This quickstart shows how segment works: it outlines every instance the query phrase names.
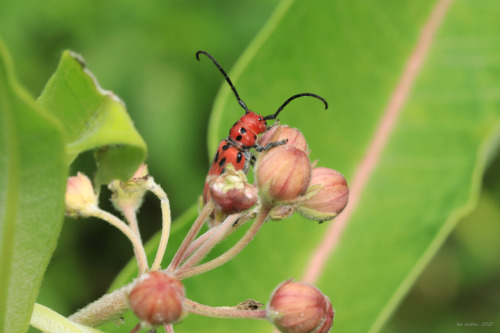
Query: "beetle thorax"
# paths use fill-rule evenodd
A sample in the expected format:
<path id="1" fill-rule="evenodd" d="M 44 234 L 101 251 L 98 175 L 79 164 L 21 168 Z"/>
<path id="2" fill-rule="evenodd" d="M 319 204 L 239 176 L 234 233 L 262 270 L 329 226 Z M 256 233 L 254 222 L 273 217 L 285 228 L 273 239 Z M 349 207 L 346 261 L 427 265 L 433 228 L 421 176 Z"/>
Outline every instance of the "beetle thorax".
<path id="1" fill-rule="evenodd" d="M 236 144 L 246 147 L 252 147 L 255 143 L 258 135 L 266 131 L 267 127 L 266 120 L 261 116 L 251 111 L 249 111 L 236 122 L 231 129 L 229 135 L 230 140 Z"/>

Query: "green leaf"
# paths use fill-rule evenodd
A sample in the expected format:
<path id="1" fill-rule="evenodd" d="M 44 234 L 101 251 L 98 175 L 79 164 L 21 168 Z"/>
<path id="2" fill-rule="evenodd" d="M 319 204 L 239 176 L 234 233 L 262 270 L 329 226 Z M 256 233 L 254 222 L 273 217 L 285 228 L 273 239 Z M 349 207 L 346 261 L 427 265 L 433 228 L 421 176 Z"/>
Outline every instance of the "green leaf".
<path id="1" fill-rule="evenodd" d="M 46 114 L 18 84 L 13 72 L 13 66 L 5 47 L 0 40 L 0 268 L 0 332 L 22 332 L 27 331 L 32 310 L 44 272 L 54 249 L 61 226 L 64 208 L 64 191 L 66 183 L 67 169 L 65 158 L 62 127 L 56 122 L 50 114 Z"/>
<path id="2" fill-rule="evenodd" d="M 333 168 L 343 173 L 350 184 L 359 184 L 358 171 L 369 152 L 377 156 L 366 182 L 352 194 L 352 210 L 339 242 L 329 254 L 316 283 L 331 300 L 336 311 L 333 332 L 374 332 L 380 330 L 417 277 L 461 217 L 470 212 L 477 199 L 487 157 L 498 144 L 500 129 L 498 43 L 500 5 L 498 1 L 457 0 L 443 10 L 445 20 L 437 22 L 439 30 L 430 43 L 409 95 L 404 98 L 404 104 L 377 153 L 372 144 L 381 134 L 379 123 L 420 41 L 420 36 L 430 17 L 436 17 L 435 5 L 447 2 L 441 1 L 315 1 L 296 0 L 282 2 L 269 22 L 242 56 L 229 75 L 249 109 L 264 115 L 272 114 L 286 98 L 296 93 L 309 92 L 317 93 L 329 101 L 330 109 L 324 112 L 319 101 L 304 97 L 293 102 L 280 114 L 281 123 L 299 127 L 308 140 L 312 160 L 319 160 L 318 165 Z M 233 261 L 211 272 L 185 280 L 187 296 L 199 302 L 214 306 L 233 305 L 251 297 L 266 304 L 273 287 L 293 276 L 300 281 L 305 275 L 319 244 L 327 245 L 324 237 L 341 219 L 320 225 L 297 216 L 285 221 L 267 223 L 248 247 Z M 227 320 L 188 316 L 177 328 L 184 332 L 254 332 L 273 331 L 269 323 L 245 320 Z M 225 82 L 215 104 L 210 126 L 210 154 L 214 153 L 216 146 L 242 112 Z M 231 237 L 215 250 L 218 254 L 235 242 Z"/>
<path id="3" fill-rule="evenodd" d="M 61 315 L 50 309 L 44 306 L 39 304 L 35 304 L 31 321 L 31 325 L 39 329 L 43 332 L 52 333 L 98 333 L 102 331 L 89 327 L 75 323 Z"/>
<path id="4" fill-rule="evenodd" d="M 145 143 L 134 127 L 133 123 L 126 111 L 124 103 L 113 93 L 102 89 L 95 78 L 86 67 L 82 57 L 70 51 L 65 51 L 56 71 L 47 84 L 38 100 L 40 105 L 54 114 L 61 122 L 66 130 L 67 142 L 67 159 L 70 164 L 77 155 L 84 151 L 99 148 L 96 152 L 98 167 L 96 178 L 97 184 L 108 183 L 114 179 L 127 180 L 144 160 L 146 155 L 146 147 Z"/>
<path id="5" fill-rule="evenodd" d="M 330 255 L 317 284 L 331 299 L 336 312 L 333 330 L 343 332 L 363 332 L 379 330 L 459 219 L 470 211 L 476 202 L 488 150 L 498 138 L 500 115 L 498 90 L 499 68 L 495 60 L 498 50 L 488 40 L 497 34 L 500 24 L 495 18 L 500 12 L 500 4 L 493 1 L 454 1 L 447 10 L 412 90 L 392 130 L 370 177 L 358 196 L 359 201 L 336 248 Z M 299 127 L 308 139 L 312 160 L 319 159 L 318 165 L 334 168 L 343 173 L 350 184 L 355 183 L 358 168 L 379 131 L 377 126 L 418 43 L 420 34 L 438 1 L 386 1 L 382 3 L 321 1 L 312 6 L 305 1 L 294 1 L 276 27 L 268 30 L 269 36 L 261 43 L 256 39 L 235 67 L 236 85 L 245 102 L 256 111 L 268 115 L 289 95 L 301 92 L 315 92 L 330 101 L 330 109 L 324 112 L 318 102 L 304 99 L 288 106 L 280 116 L 281 122 Z M 267 271 L 254 279 L 255 289 L 249 293 L 264 295 L 263 287 L 272 288 L 269 282 L 294 276 L 299 279 L 305 276 L 313 255 L 328 229 L 328 225 L 317 225 L 296 217 L 277 226 L 266 226 L 243 255 L 230 265 L 236 267 L 245 265 L 247 271 Z M 215 104 L 211 148 L 226 134 L 238 108 L 228 88 L 224 86 Z M 270 251 L 280 253 L 280 261 L 264 264 L 260 258 L 268 258 Z M 265 83 L 261 75 L 266 72 Z"/>

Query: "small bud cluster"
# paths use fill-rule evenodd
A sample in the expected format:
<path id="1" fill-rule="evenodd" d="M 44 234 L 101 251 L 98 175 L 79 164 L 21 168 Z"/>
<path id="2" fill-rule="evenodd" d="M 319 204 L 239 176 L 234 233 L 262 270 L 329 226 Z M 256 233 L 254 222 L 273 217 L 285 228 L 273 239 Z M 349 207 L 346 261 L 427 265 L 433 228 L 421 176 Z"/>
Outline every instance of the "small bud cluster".
<path id="1" fill-rule="evenodd" d="M 264 147 L 273 142 L 286 141 L 286 145 L 281 145 L 267 150 L 259 156 L 256 167 L 256 187 L 248 183 L 245 175 L 240 171 L 234 171 L 233 165 L 227 165 L 225 173 L 219 176 L 210 176 L 208 182 L 211 195 L 219 211 L 225 214 L 232 214 L 244 211 L 257 204 L 257 191 L 262 205 L 271 208 L 270 218 L 274 220 L 280 220 L 290 216 L 296 211 L 307 218 L 321 222 L 331 220 L 341 212 L 347 204 L 349 191 L 345 178 L 337 171 L 322 167 L 314 167 L 309 158 L 307 141 L 301 132 L 297 129 L 286 126 L 274 126 L 259 138 L 258 144 Z"/>
<path id="2" fill-rule="evenodd" d="M 260 138 L 259 144 L 264 145 L 269 143 L 270 141 L 288 139 L 287 144 L 267 151 L 259 158 L 256 168 L 256 177 L 262 202 L 271 206 L 276 206 L 271 213 L 271 218 L 280 219 L 290 216 L 295 210 L 307 218 L 319 221 L 331 220 L 341 212 L 347 204 L 349 191 L 345 178 L 337 171 L 322 167 L 313 167 L 308 157 L 308 146 L 304 137 L 299 130 L 285 126 L 275 126 Z"/>

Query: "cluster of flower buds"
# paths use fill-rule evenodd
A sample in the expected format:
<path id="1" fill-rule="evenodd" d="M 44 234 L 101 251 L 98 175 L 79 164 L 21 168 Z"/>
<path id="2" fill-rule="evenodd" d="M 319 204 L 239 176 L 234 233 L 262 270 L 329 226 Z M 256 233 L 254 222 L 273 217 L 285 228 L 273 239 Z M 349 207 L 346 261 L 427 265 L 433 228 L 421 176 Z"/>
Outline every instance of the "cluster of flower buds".
<path id="1" fill-rule="evenodd" d="M 139 319 L 144 327 L 153 327 L 178 322 L 182 317 L 184 313 L 183 302 L 185 298 L 185 293 L 183 285 L 179 280 L 162 271 L 154 271 L 140 276 L 133 286 L 128 296 L 130 307 Z"/>
<path id="2" fill-rule="evenodd" d="M 296 211 L 310 219 L 321 221 L 331 220 L 341 212 L 347 204 L 349 191 L 345 178 L 337 171 L 322 167 L 314 167 L 310 160 L 307 142 L 302 133 L 297 129 L 286 126 L 274 126 L 260 137 L 257 143 L 261 146 L 265 146 L 272 142 L 287 141 L 286 145 L 281 145 L 267 150 L 259 156 L 255 170 L 256 183 L 261 204 L 272 209 L 270 214 L 272 219 L 279 220 L 290 216 Z M 225 214 L 231 214 L 241 212 L 251 207 L 257 203 L 257 189 L 248 183 L 244 174 L 228 165 L 224 174 L 220 176 L 212 176 L 209 180 L 209 187 L 210 193 L 219 210 Z"/>
<path id="3" fill-rule="evenodd" d="M 334 310 L 328 297 L 315 287 L 306 283 L 288 280 L 278 286 L 273 292 L 269 303 L 266 310 L 268 319 L 282 332 L 289 333 L 324 333 L 329 332 L 332 326 L 334 317 Z"/>
<path id="4" fill-rule="evenodd" d="M 195 238 L 205 220 L 200 217 L 198 227 L 193 226 L 189 240 L 176 256 L 179 262 L 186 260 L 183 264 L 165 272 L 156 270 L 160 265 L 165 248 L 160 245 L 152 272 L 148 272 L 147 259 L 140 237 L 135 212 L 142 203 L 145 192 L 149 190 L 160 198 L 164 215 L 164 225 L 161 243 L 166 245 L 170 223 L 170 211 L 166 195 L 156 184 L 152 185 L 153 179 L 148 176 L 147 165 L 142 165 L 128 182 L 114 181 L 109 185 L 114 206 L 123 213 L 130 226 L 108 213 L 99 211 L 97 205 L 97 199 L 90 180 L 81 173 L 68 179 L 66 194 L 66 213 L 72 216 L 95 216 L 103 218 L 123 231 L 132 241 L 142 275 L 126 290 L 130 307 L 141 322 L 137 327 L 154 327 L 162 325 L 168 326 L 181 320 L 187 310 L 193 312 L 192 301 L 186 299 L 183 285 L 180 279 L 212 269 L 231 259 L 247 245 L 265 221 L 269 219 L 281 220 L 297 212 L 310 219 L 321 221 L 331 220 L 347 206 L 349 191 L 345 178 L 338 171 L 318 166 L 310 162 L 307 142 L 299 130 L 285 126 L 274 126 L 259 138 L 258 143 L 262 147 L 275 146 L 260 153 L 255 168 L 255 185 L 249 184 L 246 175 L 229 164 L 225 166 L 225 171 L 222 175 L 208 177 L 207 182 L 210 195 L 216 206 L 206 205 L 206 216 L 214 217 L 240 213 L 257 205 L 260 209 L 252 226 L 235 246 L 216 260 L 195 266 L 229 230 L 228 226 L 234 226 L 237 216 L 225 221 L 224 228 L 207 231 L 213 232 L 210 241 L 198 242 Z M 281 331 L 286 333 L 327 332 L 332 328 L 334 312 L 329 299 L 315 287 L 305 283 L 289 280 L 279 285 L 275 290 L 265 310 L 255 310 L 255 318 L 267 318 Z M 229 308 L 209 309 L 202 310 L 217 315 L 218 311 L 233 311 Z M 236 309 L 234 311 L 251 311 Z"/>
<path id="5" fill-rule="evenodd" d="M 337 171 L 322 167 L 313 167 L 310 161 L 307 143 L 301 132 L 297 129 L 286 126 L 275 126 L 259 138 L 258 144 L 264 146 L 272 142 L 288 139 L 287 144 L 271 149 L 260 156 L 257 162 L 256 175 L 260 196 L 263 202 L 273 207 L 277 205 L 270 214 L 273 219 L 281 219 L 289 216 L 296 211 L 308 218 L 319 221 L 324 221 L 332 219 L 342 211 L 347 204 L 349 191 L 345 178 Z"/>

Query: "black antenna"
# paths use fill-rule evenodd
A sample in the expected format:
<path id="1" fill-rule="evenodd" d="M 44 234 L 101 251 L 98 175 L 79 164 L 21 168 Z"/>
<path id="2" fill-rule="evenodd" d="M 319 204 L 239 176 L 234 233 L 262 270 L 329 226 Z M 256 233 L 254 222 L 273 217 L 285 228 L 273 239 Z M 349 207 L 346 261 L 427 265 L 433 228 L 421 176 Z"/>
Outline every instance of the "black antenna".
<path id="1" fill-rule="evenodd" d="M 199 62 L 199 55 L 200 53 L 205 55 L 210 58 L 213 62 L 218 68 L 225 78 L 227 82 L 230 86 L 237 99 L 240 106 L 244 108 L 247 114 L 249 111 L 246 105 L 241 99 L 238 94 L 235 88 L 230 79 L 224 70 L 219 64 L 208 52 L 200 50 L 196 53 L 196 57 Z"/>
<path id="2" fill-rule="evenodd" d="M 325 109 L 329 108 L 328 107 L 328 104 L 325 99 L 315 94 L 309 93 L 300 93 L 302 94 L 298 94 L 294 95 L 286 100 L 278 109 L 274 114 L 267 116 L 264 117 L 264 119 L 268 120 L 272 119 L 276 119 L 278 115 L 284 108 L 288 103 L 297 98 L 305 96 L 309 96 L 314 97 L 322 101 L 325 105 Z"/>

